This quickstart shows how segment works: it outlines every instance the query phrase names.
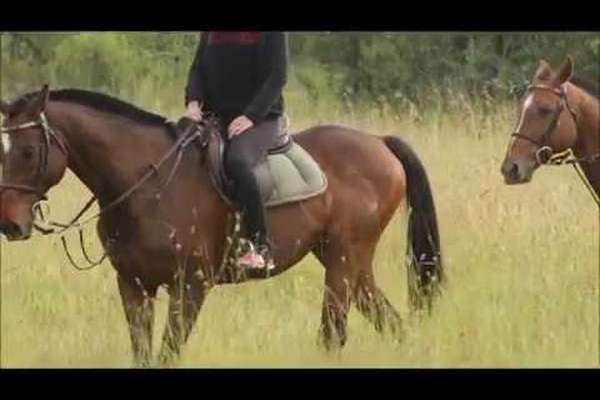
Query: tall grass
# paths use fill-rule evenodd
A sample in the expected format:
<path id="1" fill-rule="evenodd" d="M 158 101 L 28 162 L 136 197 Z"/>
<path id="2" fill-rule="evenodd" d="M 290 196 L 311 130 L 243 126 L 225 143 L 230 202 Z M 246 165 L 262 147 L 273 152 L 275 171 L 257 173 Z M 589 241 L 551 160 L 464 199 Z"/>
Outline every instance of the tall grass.
<path id="1" fill-rule="evenodd" d="M 292 127 L 296 131 L 318 123 L 339 123 L 363 129 L 374 134 L 398 134 L 413 145 L 428 170 L 437 206 L 449 286 L 431 316 L 418 319 L 407 314 L 406 272 L 403 266 L 405 244 L 405 210 L 399 210 L 380 243 L 376 257 L 376 279 L 401 313 L 407 326 L 407 338 L 399 344 L 379 335 L 354 309 L 350 314 L 348 345 L 338 354 L 325 354 L 316 347 L 323 283 L 323 268 L 309 255 L 297 267 L 271 280 L 217 288 L 210 293 L 179 365 L 183 367 L 550 367 L 591 367 L 599 364 L 598 253 L 599 232 L 598 211 L 576 174 L 567 167 L 540 169 L 530 184 L 516 187 L 505 187 L 498 171 L 514 117 L 511 104 L 470 104 L 455 92 L 452 112 L 438 105 L 433 95 L 426 110 L 406 102 L 398 114 L 380 105 L 358 110 L 324 104 L 313 104 L 304 93 L 293 90 L 287 94 Z M 126 367 L 130 365 L 129 337 L 116 285 L 115 272 L 107 262 L 90 272 L 78 272 L 70 267 L 56 237 L 35 237 L 25 243 L 1 243 L 2 279 L 1 364 L 5 367 Z M 176 118 L 181 112 L 181 84 L 162 92 L 140 78 L 128 100 Z M 53 217 L 65 220 L 82 204 L 88 193 L 71 174 L 50 193 Z M 160 291 L 155 330 L 155 349 L 159 346 L 166 315 L 166 295 Z M 93 250 L 100 251 L 92 228 L 87 236 Z"/>

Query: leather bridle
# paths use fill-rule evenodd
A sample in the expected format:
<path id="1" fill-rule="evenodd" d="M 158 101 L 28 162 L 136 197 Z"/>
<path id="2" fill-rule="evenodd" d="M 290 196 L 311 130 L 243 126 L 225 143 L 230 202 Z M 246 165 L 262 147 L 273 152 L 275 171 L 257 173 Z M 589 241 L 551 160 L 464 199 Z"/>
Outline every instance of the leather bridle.
<path id="1" fill-rule="evenodd" d="M 537 146 L 538 148 L 535 153 L 536 161 L 541 165 L 546 164 L 554 154 L 552 148 L 548 145 L 552 134 L 555 132 L 561 114 L 565 108 L 568 110 L 576 125 L 577 122 L 577 116 L 569 104 L 565 88 L 562 84 L 559 89 L 544 85 L 528 85 L 528 92 L 535 90 L 545 90 L 558 96 L 560 100 L 558 107 L 553 111 L 551 120 L 549 124 L 540 139 L 538 140 L 522 134 L 518 130 L 513 132 L 511 136 L 527 141 Z"/>
<path id="2" fill-rule="evenodd" d="M 56 143 L 65 156 L 68 156 L 67 148 L 56 132 L 49 124 L 45 113 L 41 112 L 38 120 L 27 122 L 14 126 L 0 128 L 0 134 L 17 134 L 27 129 L 40 128 L 42 146 L 40 149 L 40 158 L 41 160 L 38 166 L 34 185 L 0 182 L 0 193 L 6 189 L 10 189 L 29 194 L 34 194 L 41 200 L 46 200 L 45 190 L 42 185 L 43 178 L 47 172 L 50 148 L 52 140 Z"/>

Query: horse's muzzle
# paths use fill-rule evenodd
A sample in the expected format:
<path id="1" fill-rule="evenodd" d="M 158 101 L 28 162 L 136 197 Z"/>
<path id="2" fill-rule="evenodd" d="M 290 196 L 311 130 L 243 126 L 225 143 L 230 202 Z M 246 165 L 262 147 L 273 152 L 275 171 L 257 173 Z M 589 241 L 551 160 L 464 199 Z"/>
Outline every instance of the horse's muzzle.
<path id="1" fill-rule="evenodd" d="M 0 223 L 0 235 L 4 235 L 10 241 L 20 241 L 29 239 L 31 235 L 31 227 L 24 227 L 14 222 L 6 220 L 2 220 Z"/>
<path id="2" fill-rule="evenodd" d="M 504 161 L 501 168 L 501 172 L 504 177 L 504 182 L 508 185 L 524 184 L 530 181 L 533 173 L 533 169 L 528 166 L 523 162 L 516 162 L 511 160 L 507 158 Z"/>

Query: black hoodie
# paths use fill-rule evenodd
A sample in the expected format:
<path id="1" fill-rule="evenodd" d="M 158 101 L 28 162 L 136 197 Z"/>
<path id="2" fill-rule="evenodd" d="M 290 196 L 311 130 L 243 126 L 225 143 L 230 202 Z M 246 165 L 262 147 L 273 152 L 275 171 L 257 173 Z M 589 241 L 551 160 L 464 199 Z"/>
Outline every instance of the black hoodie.
<path id="1" fill-rule="evenodd" d="M 190 69 L 185 99 L 186 107 L 189 102 L 196 100 L 203 104 L 203 111 L 211 111 L 228 123 L 234 118 L 240 115 L 245 115 L 256 124 L 266 119 L 283 115 L 284 105 L 282 90 L 287 80 L 288 50 L 288 38 L 285 32 L 205 32 L 200 35 L 200 40 L 193 63 Z"/>

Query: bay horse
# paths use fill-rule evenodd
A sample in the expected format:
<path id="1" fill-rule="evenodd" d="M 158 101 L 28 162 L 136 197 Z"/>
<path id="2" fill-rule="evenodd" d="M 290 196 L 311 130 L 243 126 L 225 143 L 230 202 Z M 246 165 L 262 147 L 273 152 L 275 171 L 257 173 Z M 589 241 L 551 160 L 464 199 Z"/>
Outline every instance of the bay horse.
<path id="1" fill-rule="evenodd" d="M 530 181 L 535 170 L 541 165 L 571 163 L 583 171 L 582 178 L 594 197 L 599 206 L 600 186 L 600 99 L 592 86 L 587 84 L 588 88 L 582 87 L 585 81 L 580 79 L 574 79 L 574 67 L 572 58 L 568 57 L 558 71 L 553 70 L 547 61 L 541 60 L 526 94 L 520 103 L 518 124 L 512 135 L 501 169 L 506 185 L 521 184 Z M 561 157 L 567 151 L 571 153 L 569 157 Z M 575 84 L 575 80 L 582 83 Z"/>
<path id="2" fill-rule="evenodd" d="M 235 209 L 225 203 L 209 179 L 206 152 L 201 145 L 182 147 L 178 134 L 165 118 L 104 94 L 76 89 L 49 90 L 46 85 L 41 91 L 25 95 L 10 103 L 0 102 L 0 111 L 3 116 L 1 162 L 3 173 L 0 185 L 0 230 L 10 241 L 28 239 L 36 223 L 32 207 L 60 182 L 68 167 L 97 198 L 100 211 L 96 229 L 100 240 L 117 274 L 118 286 L 129 328 L 134 364 L 147 367 L 152 359 L 153 303 L 158 287 L 165 287 L 170 295 L 168 317 L 158 360 L 166 365 L 176 360 L 191 331 L 209 289 L 215 285 L 244 282 L 233 275 L 217 274 L 227 243 L 229 220 Z M 319 334 L 320 342 L 326 349 L 341 348 L 346 340 L 347 314 L 352 303 L 373 323 L 377 331 L 390 333 L 400 339 L 402 330 L 400 316 L 376 284 L 372 264 L 375 250 L 381 235 L 396 210 L 406 197 L 409 208 L 407 258 L 408 270 L 415 280 L 409 291 L 411 310 L 429 308 L 444 281 L 438 227 L 433 197 L 425 169 L 410 146 L 396 136 L 381 137 L 340 126 L 315 126 L 294 135 L 293 139 L 313 156 L 327 176 L 328 186 L 324 193 L 309 199 L 268 209 L 267 224 L 274 247 L 275 270 L 256 274 L 247 279 L 262 279 L 282 273 L 296 264 L 309 252 L 314 253 L 325 269 L 325 288 Z M 207 123 L 199 125 L 200 143 L 214 127 Z"/>

